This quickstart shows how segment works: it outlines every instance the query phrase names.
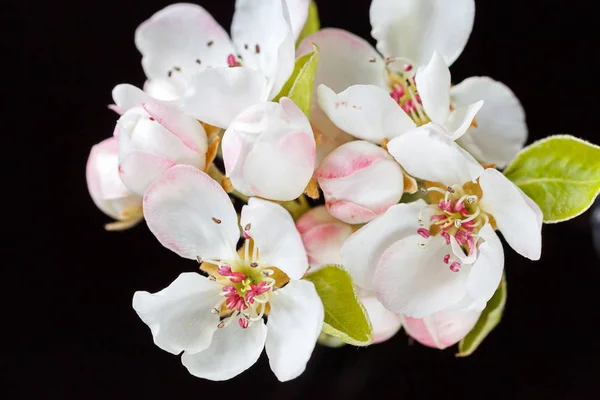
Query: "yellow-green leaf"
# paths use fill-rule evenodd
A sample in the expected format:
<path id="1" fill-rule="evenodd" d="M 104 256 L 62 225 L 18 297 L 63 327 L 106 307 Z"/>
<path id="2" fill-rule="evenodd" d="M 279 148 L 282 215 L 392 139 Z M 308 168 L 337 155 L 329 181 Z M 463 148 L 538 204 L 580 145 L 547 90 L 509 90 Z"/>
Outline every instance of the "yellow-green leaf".
<path id="1" fill-rule="evenodd" d="M 309 6 L 309 11 L 307 19 L 305 24 L 298 38 L 296 44 L 296 48 L 304 38 L 316 32 L 320 29 L 320 21 L 317 7 L 315 1 L 311 0 Z"/>
<path id="2" fill-rule="evenodd" d="M 293 73 L 283 87 L 279 94 L 275 97 L 274 101 L 278 101 L 283 97 L 288 97 L 309 117 L 311 106 L 314 80 L 319 56 L 319 48 L 314 44 L 314 51 L 299 57 L 296 61 Z"/>
<path id="3" fill-rule="evenodd" d="M 465 357 L 471 355 L 494 328 L 497 326 L 501 319 L 506 301 L 507 294 L 506 279 L 503 277 L 499 286 L 493 296 L 488 302 L 485 308 L 481 314 L 476 324 L 473 328 L 459 343 L 459 353 L 455 355 L 458 357 Z"/>
<path id="4" fill-rule="evenodd" d="M 341 266 L 333 265 L 328 265 L 309 275 L 305 278 L 313 283 L 324 305 L 325 315 L 323 327 L 323 332 L 336 337 L 349 344 L 357 346 L 365 346 L 373 342 L 371 323 L 366 310 L 358 298 L 351 277 Z"/>
<path id="5" fill-rule="evenodd" d="M 555 223 L 571 219 L 586 211 L 600 192 L 600 147 L 569 135 L 556 135 L 543 139 L 532 144 L 521 151 L 504 172 L 505 176 L 525 192 L 542 209 L 545 223 Z"/>

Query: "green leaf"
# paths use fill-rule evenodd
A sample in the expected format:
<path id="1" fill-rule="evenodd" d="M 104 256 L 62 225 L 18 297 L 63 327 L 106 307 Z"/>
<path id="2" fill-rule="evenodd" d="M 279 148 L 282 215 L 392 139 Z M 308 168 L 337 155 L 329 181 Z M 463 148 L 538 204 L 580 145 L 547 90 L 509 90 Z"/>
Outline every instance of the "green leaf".
<path id="1" fill-rule="evenodd" d="M 325 315 L 323 327 L 323 332 L 336 337 L 349 344 L 357 346 L 366 346 L 373 342 L 371 323 L 365 308 L 359 300 L 350 276 L 341 266 L 333 265 L 327 265 L 315 272 L 310 274 L 305 278 L 313 283 L 324 305 Z"/>
<path id="2" fill-rule="evenodd" d="M 314 51 L 299 57 L 296 61 L 294 71 L 279 93 L 273 101 L 277 102 L 283 97 L 288 97 L 309 117 L 311 106 L 314 80 L 319 56 L 319 48 L 314 44 Z"/>
<path id="3" fill-rule="evenodd" d="M 309 6 L 309 11 L 307 19 L 305 24 L 296 42 L 296 48 L 304 38 L 316 32 L 320 29 L 320 21 L 317 7 L 315 1 L 311 0 Z"/>
<path id="4" fill-rule="evenodd" d="M 521 151 L 504 172 L 505 176 L 519 187 L 533 200 L 538 204 L 544 214 L 544 223 L 554 223 L 569 220 L 585 212 L 592 204 L 600 191 L 600 147 L 569 135 L 556 135 L 543 139 L 532 144 Z"/>
<path id="5" fill-rule="evenodd" d="M 471 355 L 494 328 L 497 326 L 501 319 L 505 305 L 507 296 L 507 287 L 504 275 L 499 286 L 493 296 L 488 302 L 486 306 L 472 330 L 459 342 L 459 353 L 455 355 L 458 357 L 465 357 Z"/>

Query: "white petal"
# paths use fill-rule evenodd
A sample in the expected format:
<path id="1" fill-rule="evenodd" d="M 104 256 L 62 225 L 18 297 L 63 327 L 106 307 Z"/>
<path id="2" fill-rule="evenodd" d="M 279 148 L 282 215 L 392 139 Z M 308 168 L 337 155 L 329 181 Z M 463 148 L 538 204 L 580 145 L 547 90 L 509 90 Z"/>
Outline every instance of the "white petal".
<path id="1" fill-rule="evenodd" d="M 424 108 L 431 121 L 444 125 L 448 119 L 450 112 L 450 92 L 451 78 L 449 69 L 442 58 L 438 53 L 435 52 L 426 66 L 419 68 L 415 78 L 416 85 Z"/>
<path id="2" fill-rule="evenodd" d="M 474 0 L 373 0 L 370 7 L 371 34 L 377 41 L 377 49 L 387 56 L 395 56 L 408 58 L 418 65 L 424 65 L 430 58 L 434 51 L 438 51 L 444 58 L 448 65 L 452 64 L 462 52 L 469 38 L 474 23 L 475 4 Z"/>
<path id="3" fill-rule="evenodd" d="M 422 199 L 411 203 L 396 205 L 388 209 L 384 215 L 378 217 L 357 231 L 344 243 L 341 252 L 344 267 L 352 276 L 355 283 L 362 288 L 369 290 L 373 289 L 373 278 L 376 266 L 384 251 L 395 242 L 416 232 L 419 227 L 419 211 L 427 205 Z"/>
<path id="4" fill-rule="evenodd" d="M 130 84 L 119 84 L 114 87 L 112 93 L 112 97 L 115 104 L 120 110 L 122 114 L 132 108 L 141 106 L 141 104 L 152 100 L 151 96 L 140 89 Z"/>
<path id="5" fill-rule="evenodd" d="M 527 196 L 501 173 L 493 168 L 485 170 L 479 179 L 479 183 L 483 192 L 483 196 L 480 202 L 480 207 L 486 212 L 492 215 L 496 221 L 498 228 L 510 246 L 518 253 L 532 260 L 538 260 L 541 255 L 541 237 L 542 213 L 539 207 L 532 201 L 528 201 Z"/>
<path id="6" fill-rule="evenodd" d="M 403 192 L 403 181 L 402 170 L 387 152 L 380 147 L 366 141 L 352 141 L 341 146 L 327 156 L 315 174 L 323 191 L 328 211 L 337 218 L 349 224 L 365 223 L 382 214 L 389 208 L 399 202 Z"/>
<path id="7" fill-rule="evenodd" d="M 334 124 L 331 121 L 323 111 L 315 102 L 311 108 L 310 121 L 317 143 L 317 156 L 316 166 L 320 165 L 325 157 L 341 145 L 350 141 L 354 140 L 354 137 L 340 129 Z"/>
<path id="8" fill-rule="evenodd" d="M 379 54 L 367 41 L 349 32 L 334 28 L 325 28 L 305 38 L 299 46 L 297 52 L 298 56 L 313 52 L 313 42 L 319 47 L 319 60 L 314 82 L 313 102 L 316 102 L 317 96 L 316 90 L 320 84 L 324 84 L 337 93 L 342 91 L 351 86 L 357 84 L 375 85 L 385 89 L 388 89 L 388 79 L 383 58 Z"/>
<path id="9" fill-rule="evenodd" d="M 286 0 L 286 2 L 290 18 L 291 25 L 294 36 L 294 41 L 297 40 L 307 20 L 309 12 L 309 6 L 310 0 Z"/>
<path id="10" fill-rule="evenodd" d="M 469 181 L 473 181 L 483 172 L 483 167 L 469 154 L 450 139 L 446 133 L 440 130 L 438 126 L 432 124 L 428 124 L 410 131 L 394 139 L 388 143 L 388 151 L 410 175 L 416 178 L 444 184 L 450 186 L 456 184 L 463 184 Z"/>
<path id="11" fill-rule="evenodd" d="M 464 310 L 459 311 L 442 311 L 421 319 L 416 319 L 408 317 L 402 317 L 402 325 L 407 334 L 422 344 L 434 348 L 443 349 L 455 344 L 467 335 L 476 323 L 481 313 L 480 311 Z"/>
<path id="12" fill-rule="evenodd" d="M 285 0 L 236 0 L 236 6 L 231 27 L 231 34 L 237 50 L 243 61 L 243 66 L 259 71 L 267 78 L 269 94 L 268 100 L 274 98 L 279 92 L 293 71 L 295 62 L 295 40 L 287 7 Z"/>
<path id="13" fill-rule="evenodd" d="M 291 215 L 280 205 L 257 198 L 251 198 L 248 204 L 242 208 L 240 224 L 245 227 L 250 223 L 250 229 L 246 231 L 253 239 L 259 251 L 260 262 L 279 268 L 292 279 L 300 279 L 308 269 L 308 262 L 305 250 L 299 233 L 296 229 Z"/>
<path id="14" fill-rule="evenodd" d="M 137 28 L 135 35 L 135 43 L 142 56 L 142 65 L 147 77 L 152 80 L 157 79 L 167 79 L 180 90 L 185 88 L 190 77 L 208 67 L 227 66 L 227 56 L 235 53 L 227 33 L 213 18 L 210 14 L 199 5 L 182 3 L 177 3 L 169 6 L 159 11 Z"/>
<path id="15" fill-rule="evenodd" d="M 379 145 L 384 138 L 391 139 L 416 126 L 412 120 L 390 96 L 387 91 L 373 85 L 354 85 L 337 94 L 327 86 L 321 84 L 318 89 L 318 99 L 320 107 L 335 125 L 344 131 L 360 139 L 369 140 Z"/>
<path id="16" fill-rule="evenodd" d="M 223 136 L 223 157 L 227 174 L 234 188 L 246 195 L 281 201 L 293 200 L 303 193 L 313 174 L 316 157 L 315 140 L 309 121 L 299 108 L 290 99 L 283 97 L 279 103 L 267 102 L 249 108 L 235 118 Z"/>
<path id="17" fill-rule="evenodd" d="M 472 77 L 465 80 L 451 89 L 451 97 L 454 104 L 458 106 L 463 106 L 481 100 L 486 102 L 476 116 L 477 127 L 471 128 L 459 142 L 465 149 L 483 162 L 496 164 L 500 168 L 505 167 L 517 154 L 523 148 L 528 136 L 524 110 L 514 93 L 505 85 L 488 77 Z"/>
<path id="18" fill-rule="evenodd" d="M 144 214 L 149 228 L 161 243 L 164 246 L 185 258 L 194 259 L 198 256 L 209 259 L 226 260 L 236 257 L 236 247 L 240 234 L 237 219 L 237 215 L 229 197 L 218 183 L 201 171 L 189 166 L 180 166 L 171 168 L 148 189 L 144 197 Z"/>
<path id="19" fill-rule="evenodd" d="M 209 348 L 199 353 L 192 354 L 185 352 L 182 356 L 182 363 L 192 375 L 214 381 L 221 381 L 233 378 L 255 364 L 263 350 L 267 334 L 267 328 L 261 319 L 243 330 L 235 320 L 225 327 L 217 330 L 214 334 L 212 342 Z"/>
<path id="20" fill-rule="evenodd" d="M 277 291 L 270 301 L 271 309 L 268 318 L 268 333 L 266 341 L 266 349 L 271 368 L 279 380 L 283 382 L 296 378 L 303 372 L 314 348 L 322 328 L 324 317 L 324 311 L 322 302 L 311 282 L 303 281 L 291 281 L 283 288 Z"/>
<path id="21" fill-rule="evenodd" d="M 253 69 L 240 67 L 232 68 L 210 68 L 194 76 L 190 81 L 183 99 L 183 110 L 190 115 L 206 123 L 226 129 L 236 116 L 249 107 L 267 100 L 268 92 L 267 81 L 263 74 Z"/>
<path id="22" fill-rule="evenodd" d="M 396 334 L 401 327 L 401 321 L 400 316 L 386 309 L 373 294 L 368 295 L 360 295 L 360 299 L 367 312 L 372 325 L 374 344 L 388 340 Z"/>
<path id="23" fill-rule="evenodd" d="M 485 241 L 478 246 L 479 252 L 477 260 L 471 269 L 466 286 L 468 295 L 474 300 L 476 304 L 475 308 L 481 311 L 495 292 L 500 283 L 504 266 L 504 256 L 502 244 L 497 235 L 488 223 L 479 232 L 480 237 Z"/>
<path id="24" fill-rule="evenodd" d="M 153 80 L 147 80 L 144 84 L 144 91 L 154 98 L 157 99 L 167 101 L 174 101 L 179 100 L 183 93 L 179 88 L 167 79 L 157 79 Z"/>
<path id="25" fill-rule="evenodd" d="M 484 104 L 483 100 L 463 107 L 457 108 L 451 112 L 445 124 L 445 128 L 450 134 L 451 139 L 455 140 L 463 136 L 470 127 L 475 117 Z"/>
<path id="26" fill-rule="evenodd" d="M 128 189 L 142 197 L 150 185 L 162 176 L 162 174 L 176 164 L 173 161 L 167 158 L 147 153 L 136 151 L 132 151 L 121 159 L 119 165 L 119 176 Z"/>
<path id="27" fill-rule="evenodd" d="M 443 261 L 445 255 L 452 251 L 441 236 L 434 236 L 427 240 L 416 234 L 398 241 L 389 247 L 381 257 L 377 266 L 374 279 L 377 297 L 388 310 L 415 318 L 422 318 L 445 309 L 462 300 L 466 294 L 465 286 L 469 271 L 469 266 L 465 265 L 457 272 L 452 272 L 448 266 Z M 422 249 L 421 244 L 426 244 Z"/>
<path id="28" fill-rule="evenodd" d="M 219 322 L 219 316 L 212 313 L 211 310 L 219 299 L 219 294 L 221 286 L 196 273 L 181 273 L 169 286 L 162 290 L 153 294 L 143 291 L 137 291 L 133 298 L 133 307 L 139 316 L 151 329 L 155 344 L 162 349 L 173 354 L 178 354 L 183 351 L 195 353 L 207 349 Z"/>

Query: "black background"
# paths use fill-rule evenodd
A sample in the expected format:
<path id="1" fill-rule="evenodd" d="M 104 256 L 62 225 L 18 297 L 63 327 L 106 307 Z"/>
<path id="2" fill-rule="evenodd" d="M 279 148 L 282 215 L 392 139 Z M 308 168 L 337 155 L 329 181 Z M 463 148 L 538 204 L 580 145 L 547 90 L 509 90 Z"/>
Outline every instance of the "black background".
<path id="1" fill-rule="evenodd" d="M 114 84 L 128 82 L 141 87 L 144 77 L 132 36 L 137 25 L 170 2 L 150 0 L 107 0 L 99 1 L 2 1 L 2 25 L 18 29 L 2 36 L 4 64 L 10 71 L 3 76 L 4 101 L 9 106 L 3 138 L 4 199 L 13 203 L 3 211 L 3 260 L 1 333 L 0 368 L 1 398 L 71 399 L 120 398 L 308 398 L 427 398 L 437 396 L 472 398 L 597 398 L 600 387 L 600 346 L 597 332 L 600 262 L 593 252 L 588 213 L 573 222 L 544 226 L 542 261 L 532 263 L 505 247 L 509 298 L 503 321 L 472 357 L 457 360 L 454 349 L 439 351 L 410 343 L 402 331 L 391 341 L 366 348 L 316 349 L 305 373 L 294 381 L 280 385 L 271 372 L 264 354 L 257 365 L 231 381 L 217 384 L 190 376 L 177 358 L 155 347 L 149 331 L 132 310 L 131 299 L 135 290 L 157 291 L 170 283 L 181 271 L 196 269 L 196 265 L 161 247 L 143 224 L 127 232 L 109 233 L 101 228 L 109 219 L 96 209 L 85 185 L 85 162 L 92 145 L 111 135 L 117 116 L 106 108 Z M 508 84 L 522 101 L 527 113 L 531 141 L 555 133 L 571 133 L 598 143 L 598 42 L 593 39 L 600 21 L 588 1 L 478 0 L 474 32 L 462 56 L 452 67 L 454 83 L 473 75 L 489 75 Z M 369 39 L 368 0 L 318 0 L 323 26 L 338 26 Z M 208 0 L 200 2 L 225 28 L 230 25 L 234 0 Z"/>

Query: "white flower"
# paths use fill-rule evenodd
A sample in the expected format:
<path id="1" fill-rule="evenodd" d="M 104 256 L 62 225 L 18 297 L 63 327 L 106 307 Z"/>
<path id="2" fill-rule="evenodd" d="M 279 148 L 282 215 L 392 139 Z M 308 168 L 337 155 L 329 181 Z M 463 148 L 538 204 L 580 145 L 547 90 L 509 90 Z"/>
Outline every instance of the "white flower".
<path id="1" fill-rule="evenodd" d="M 401 316 L 402 325 L 406 333 L 420 343 L 426 346 L 440 349 L 444 349 L 457 343 L 461 340 L 468 334 L 478 321 L 481 311 L 473 310 L 461 310 L 459 311 L 442 311 L 421 319 L 417 319 Z"/>
<path id="2" fill-rule="evenodd" d="M 142 219 L 142 198 L 129 190 L 121 181 L 118 170 L 118 158 L 117 139 L 113 136 L 93 146 L 86 165 L 86 179 L 89 192 L 94 202 L 100 210 L 117 221 L 105 226 L 109 230 L 117 230 L 126 229 L 134 225 Z"/>
<path id="3" fill-rule="evenodd" d="M 497 288 L 501 278 L 504 259 L 502 245 L 494 230 L 499 229 L 508 243 L 520 254 L 533 260 L 539 259 L 541 251 L 541 236 L 542 214 L 538 206 L 516 186 L 495 169 L 485 169 L 471 156 L 451 140 L 434 125 L 426 125 L 406 133 L 390 141 L 388 145 L 389 152 L 411 175 L 429 182 L 428 192 L 434 203 L 428 206 L 422 199 L 413 203 L 396 205 L 358 231 L 345 243 L 342 253 L 344 264 L 360 287 L 375 290 L 379 299 L 387 309 L 415 318 L 422 318 L 440 311 L 463 309 L 482 310 Z"/>
<path id="4" fill-rule="evenodd" d="M 327 28 L 305 38 L 298 48 L 299 56 L 312 51 L 312 42 L 319 46 L 321 53 L 314 85 L 324 84 L 338 94 L 354 84 L 375 85 L 385 90 L 405 110 L 414 117 L 418 125 L 430 119 L 444 125 L 440 120 L 450 112 L 449 108 L 433 107 L 423 99 L 423 104 L 428 110 L 424 113 L 418 98 L 432 88 L 419 81 L 422 70 L 437 51 L 444 65 L 450 66 L 458 57 L 465 46 L 473 26 L 475 7 L 474 0 L 372 0 L 370 14 L 372 34 L 383 57 L 366 41 L 346 31 Z M 527 129 L 523 110 L 518 100 L 508 87 L 487 77 L 472 77 L 450 89 L 450 104 L 457 109 L 464 108 L 481 100 L 485 101 L 475 122 L 459 142 L 464 147 L 481 161 L 503 167 L 522 149 L 527 137 Z M 446 104 L 449 87 L 449 77 L 440 75 L 448 85 L 433 97 L 442 98 Z M 322 122 L 316 128 L 324 136 L 330 136 L 330 129 Z M 467 120 L 464 116 L 452 122 L 448 127 L 450 131 L 459 126 L 458 120 Z"/>
<path id="5" fill-rule="evenodd" d="M 131 108 L 121 116 L 117 123 L 115 134 L 118 138 L 119 156 L 119 173 L 124 184 L 133 192 L 141 196 L 145 193 L 146 189 L 168 169 L 176 164 L 186 164 L 204 170 L 206 166 L 206 153 L 208 148 L 206 132 L 201 124 L 193 118 L 184 114 L 176 107 L 163 102 L 155 101 L 149 101 L 138 107 Z"/>
<path id="6" fill-rule="evenodd" d="M 274 374 L 282 381 L 293 379 L 303 372 L 321 330 L 324 316 L 323 305 L 311 282 L 300 280 L 308 268 L 307 256 L 290 214 L 277 204 L 254 198 L 242 210 L 240 225 L 247 240 L 243 250 L 236 252 L 236 245 L 240 236 L 237 216 L 229 197 L 217 183 L 203 172 L 188 166 L 175 166 L 167 171 L 147 192 L 144 198 L 144 212 L 150 229 L 162 244 L 184 258 L 200 260 L 209 277 L 193 273 L 183 273 L 168 287 L 157 293 L 138 292 L 134 295 L 133 306 L 140 317 L 150 328 L 157 346 L 176 355 L 183 351 L 182 362 L 192 375 L 212 380 L 224 380 L 234 377 L 254 364 L 265 347 Z M 264 324 L 263 317 L 268 314 L 268 324 Z"/>
<path id="7" fill-rule="evenodd" d="M 267 102 L 255 105 L 245 110 L 234 119 L 224 134 L 222 143 L 223 157 L 226 173 L 235 189 L 247 196 L 254 196 L 281 201 L 293 200 L 303 193 L 314 172 L 316 146 L 314 136 L 308 119 L 292 100 L 284 97 L 279 103 Z"/>
<path id="8" fill-rule="evenodd" d="M 300 217 L 296 222 L 296 226 L 301 235 L 303 243 L 306 249 L 309 262 L 311 266 L 311 271 L 316 271 L 325 265 L 341 265 L 342 261 L 340 252 L 344 243 L 352 234 L 353 230 L 352 226 L 338 220 L 331 215 L 324 206 L 319 206 L 312 209 Z M 368 314 L 372 325 L 373 343 L 379 343 L 387 340 L 395 335 L 399 330 L 401 326 L 400 320 L 401 316 L 395 314 L 385 309 L 377 299 L 372 291 L 357 288 L 358 295 Z"/>

